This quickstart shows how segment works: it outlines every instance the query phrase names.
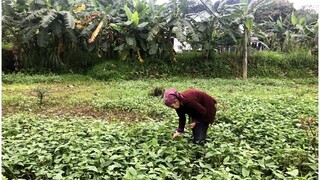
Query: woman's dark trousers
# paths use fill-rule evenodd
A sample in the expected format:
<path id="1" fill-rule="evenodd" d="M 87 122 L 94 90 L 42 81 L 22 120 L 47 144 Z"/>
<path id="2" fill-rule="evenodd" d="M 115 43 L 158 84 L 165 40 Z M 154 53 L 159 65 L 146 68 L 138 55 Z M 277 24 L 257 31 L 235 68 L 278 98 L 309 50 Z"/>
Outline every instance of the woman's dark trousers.
<path id="1" fill-rule="evenodd" d="M 207 129 L 208 131 L 209 124 L 205 122 L 200 122 L 192 129 L 193 135 L 193 143 L 204 143 L 206 139 Z"/>

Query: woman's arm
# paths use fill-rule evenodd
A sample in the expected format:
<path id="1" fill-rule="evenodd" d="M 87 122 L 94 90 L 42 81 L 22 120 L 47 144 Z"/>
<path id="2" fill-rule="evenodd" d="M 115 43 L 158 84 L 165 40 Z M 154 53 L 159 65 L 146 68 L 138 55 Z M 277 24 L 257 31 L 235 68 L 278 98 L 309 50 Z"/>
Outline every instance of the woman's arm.
<path id="1" fill-rule="evenodd" d="M 186 117 L 184 112 L 178 109 L 179 110 L 176 110 L 177 113 L 179 117 L 179 125 L 177 131 L 177 132 L 182 133 L 184 132 L 184 128 L 186 123 Z"/>

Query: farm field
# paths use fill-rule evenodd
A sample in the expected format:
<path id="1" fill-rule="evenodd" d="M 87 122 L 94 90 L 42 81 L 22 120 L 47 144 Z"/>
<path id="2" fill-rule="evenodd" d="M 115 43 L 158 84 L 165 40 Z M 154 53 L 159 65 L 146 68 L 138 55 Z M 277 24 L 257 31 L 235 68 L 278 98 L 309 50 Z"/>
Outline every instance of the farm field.
<path id="1" fill-rule="evenodd" d="M 4 75 L 2 86 L 2 179 L 198 179 L 318 179 L 318 78 L 298 79 L 281 79 L 255 78 L 247 80 L 233 79 L 209 79 L 172 77 L 164 79 L 149 79 L 113 81 L 98 81 L 85 76 L 76 75 L 50 76 L 38 75 L 32 76 Z M 186 127 L 186 132 L 176 140 L 172 140 L 172 134 L 178 126 L 178 118 L 174 111 L 163 105 L 161 97 L 152 95 L 154 88 L 166 88 L 175 87 L 179 92 L 189 88 L 202 90 L 218 99 L 218 109 L 216 122 L 208 129 L 208 142 L 203 145 L 195 145 L 191 143 L 191 130 Z"/>

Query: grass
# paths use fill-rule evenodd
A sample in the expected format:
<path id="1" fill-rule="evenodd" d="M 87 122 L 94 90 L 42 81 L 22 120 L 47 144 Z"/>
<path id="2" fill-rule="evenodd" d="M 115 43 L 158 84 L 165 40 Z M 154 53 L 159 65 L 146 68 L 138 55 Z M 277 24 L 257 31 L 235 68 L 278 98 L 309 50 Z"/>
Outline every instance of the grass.
<path id="1" fill-rule="evenodd" d="M 245 81 L 238 79 L 200 79 L 193 79 L 172 77 L 167 79 L 124 80 L 120 81 L 97 81 L 84 76 L 56 75 L 47 77 L 43 76 L 22 76 L 18 75 L 16 78 L 12 75 L 6 79 L 15 79 L 11 84 L 3 84 L 2 90 L 3 92 L 2 100 L 3 108 L 12 107 L 22 110 L 38 109 L 71 106 L 79 105 L 88 106 L 98 109 L 109 107 L 107 108 L 133 109 L 145 111 L 154 111 L 147 107 L 153 104 L 160 108 L 162 104 L 160 99 L 149 96 L 155 87 L 161 87 L 165 89 L 173 87 L 180 91 L 190 88 L 196 88 L 207 92 L 216 98 L 221 100 L 223 103 L 229 99 L 238 99 L 242 97 L 249 97 L 262 99 L 271 97 L 298 96 L 295 98 L 304 98 L 317 97 L 317 78 L 301 79 L 272 79 L 264 78 L 252 79 Z M 36 89 L 44 89 L 47 93 L 43 100 L 44 104 L 42 108 L 38 106 L 39 99 L 33 91 Z M 6 110 L 2 113 L 6 114 Z"/>
<path id="2" fill-rule="evenodd" d="M 93 78 L 102 80 L 123 79 L 127 80 L 149 78 L 169 78 L 173 76 L 178 77 L 201 78 L 229 78 L 233 79 L 242 77 L 242 59 L 240 54 L 230 53 L 216 54 L 210 59 L 205 59 L 200 53 L 194 52 L 185 52 L 181 54 L 176 54 L 177 62 L 165 62 L 167 61 L 151 58 L 146 58 L 144 63 L 142 64 L 137 61 L 126 61 L 112 60 L 108 59 L 96 64 L 87 71 L 87 75 Z M 248 77 L 267 78 L 305 78 L 316 77 L 318 74 L 318 60 L 317 56 L 308 55 L 308 53 L 303 51 L 298 53 L 293 53 L 287 54 L 269 51 L 260 51 L 258 52 L 253 52 L 248 59 Z"/>
<path id="3" fill-rule="evenodd" d="M 272 96 L 283 96 L 295 94 L 300 95 L 302 99 L 305 96 L 316 96 L 317 90 L 317 78 L 299 79 L 281 79 L 255 78 L 245 81 L 238 79 L 228 79 L 228 80 L 216 78 L 217 79 L 203 78 L 194 79 L 182 78 L 153 79 L 137 80 L 107 81 L 99 81 L 91 79 L 85 76 L 57 75 L 47 77 L 43 76 L 18 76 L 15 78 L 13 74 L 8 79 L 15 79 L 10 84 L 3 83 L 3 89 L 2 105 L 19 104 L 24 104 L 33 105 L 37 98 L 32 93 L 33 90 L 38 88 L 48 91 L 48 95 L 45 98 L 47 104 L 63 105 L 84 104 L 90 104 L 99 107 L 104 105 L 104 103 L 110 100 L 115 101 L 127 100 L 132 101 L 137 97 L 152 98 L 147 96 L 154 88 L 159 87 L 168 88 L 173 87 L 180 91 L 189 88 L 197 88 L 209 93 L 219 99 L 223 99 L 227 97 L 250 97 L 260 98 Z"/>
<path id="4" fill-rule="evenodd" d="M 318 139 L 317 133 L 318 97 L 318 78 L 288 79 L 252 78 L 247 80 L 210 78 L 191 78 L 176 77 L 153 79 L 99 81 L 83 75 L 24 76 L 20 75 L 6 75 L 2 88 L 3 166 L 3 175 L 8 178 L 55 179 L 63 178 L 68 179 L 94 178 L 115 179 L 122 177 L 126 179 L 239 179 L 311 179 L 317 177 Z M 186 129 L 186 133 L 176 141 L 171 140 L 171 136 L 178 124 L 177 117 L 174 111 L 164 106 L 160 97 L 154 97 L 149 94 L 157 87 L 168 88 L 173 87 L 180 91 L 190 88 L 196 88 L 206 92 L 219 100 L 216 123 L 211 126 L 208 133 L 209 141 L 204 148 L 192 145 L 189 141 L 190 137 L 190 130 Z M 33 93 L 33 89 L 42 89 L 49 93 L 43 99 L 43 103 L 39 105 L 39 98 Z M 201 152 L 201 158 L 196 158 L 196 152 Z"/>

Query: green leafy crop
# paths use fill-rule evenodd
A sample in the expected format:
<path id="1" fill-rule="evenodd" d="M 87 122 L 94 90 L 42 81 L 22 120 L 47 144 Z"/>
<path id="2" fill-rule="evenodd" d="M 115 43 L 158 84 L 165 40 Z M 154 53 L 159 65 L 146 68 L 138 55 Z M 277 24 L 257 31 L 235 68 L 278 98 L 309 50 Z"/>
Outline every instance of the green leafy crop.
<path id="1" fill-rule="evenodd" d="M 118 112 L 132 113 L 140 113 L 134 121 L 127 122 L 122 115 L 117 121 L 71 116 L 53 116 L 37 114 L 27 111 L 23 111 L 13 114 L 2 116 L 2 176 L 10 179 L 190 179 L 316 179 L 318 175 L 318 145 L 317 124 L 318 104 L 316 80 L 300 79 L 287 80 L 265 79 L 251 79 L 247 81 L 215 79 L 189 79 L 171 78 L 173 79 L 112 82 L 93 82 L 85 84 L 73 82 L 72 90 L 80 87 L 85 91 L 76 91 L 77 95 L 85 92 L 90 89 L 99 89 L 94 92 L 99 95 L 90 95 L 84 100 L 70 93 L 66 95 L 62 90 L 60 96 L 65 97 L 66 101 L 61 101 L 61 106 L 72 101 L 76 104 L 84 102 L 93 106 L 105 109 L 123 109 Z M 195 145 L 191 143 L 192 138 L 190 130 L 186 128 L 186 132 L 176 140 L 172 140 L 172 134 L 178 125 L 177 117 L 174 111 L 164 106 L 158 97 L 150 96 L 150 91 L 155 87 L 174 87 L 180 91 L 191 87 L 195 87 L 207 92 L 218 99 L 218 109 L 216 122 L 208 129 L 208 142 L 203 145 Z M 5 97 L 3 103 L 4 108 L 13 102 L 18 93 L 11 93 L 16 85 L 16 91 L 23 91 L 23 86 L 11 84 L 3 87 Z M 56 98 L 55 86 L 68 87 L 64 84 L 50 84 L 51 93 L 49 98 Z M 148 117 L 148 121 L 142 120 L 144 116 Z M 44 103 L 44 108 L 50 106 Z M 25 89 L 31 89 L 28 85 Z"/>

